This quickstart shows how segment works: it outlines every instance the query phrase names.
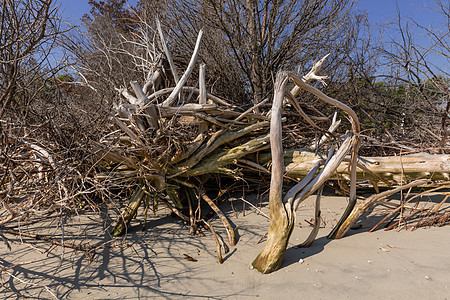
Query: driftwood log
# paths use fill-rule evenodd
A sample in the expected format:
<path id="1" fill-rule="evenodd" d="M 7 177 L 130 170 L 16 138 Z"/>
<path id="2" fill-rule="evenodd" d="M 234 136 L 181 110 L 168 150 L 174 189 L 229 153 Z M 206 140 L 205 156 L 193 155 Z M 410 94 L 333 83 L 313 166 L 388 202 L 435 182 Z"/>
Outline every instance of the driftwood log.
<path id="1" fill-rule="evenodd" d="M 450 155 L 442 154 L 416 153 L 396 156 L 375 157 L 368 157 L 362 156 L 358 157 L 357 180 L 369 180 L 374 186 L 383 185 L 394 186 L 401 185 L 419 179 L 427 179 L 435 181 L 446 181 L 450 180 Z M 284 152 L 285 171 L 287 176 L 299 179 L 305 177 L 309 171 L 317 162 L 326 158 L 324 154 L 316 153 L 311 149 L 291 149 Z M 350 157 L 346 157 L 330 178 L 332 180 L 345 179 L 350 181 L 349 166 Z M 266 153 L 259 156 L 258 163 L 262 165 L 267 164 L 271 159 L 270 154 Z"/>

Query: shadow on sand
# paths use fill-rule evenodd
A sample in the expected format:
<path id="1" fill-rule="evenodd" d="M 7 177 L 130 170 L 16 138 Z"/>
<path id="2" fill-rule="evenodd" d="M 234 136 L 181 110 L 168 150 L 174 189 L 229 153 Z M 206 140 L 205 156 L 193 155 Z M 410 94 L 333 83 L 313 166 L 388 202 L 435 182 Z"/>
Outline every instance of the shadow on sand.
<path id="1" fill-rule="evenodd" d="M 193 273 L 198 281 L 207 286 L 214 286 L 214 280 L 204 268 L 201 261 L 216 261 L 216 249 L 214 240 L 209 233 L 207 237 L 189 236 L 189 225 L 167 214 L 150 218 L 147 224 L 147 231 L 142 231 L 141 217 L 130 226 L 126 237 L 112 238 L 109 234 L 112 222 L 110 211 L 105 210 L 99 215 L 87 214 L 74 217 L 64 225 L 65 238 L 71 242 L 87 244 L 93 247 L 90 251 L 76 252 L 40 243 L 28 238 L 20 237 L 11 238 L 14 251 L 9 251 L 2 245 L 0 249 L 0 266 L 2 285 L 1 299 L 19 299 L 23 296 L 33 299 L 53 299 L 52 292 L 57 298 L 90 299 L 145 299 L 155 297 L 162 299 L 190 298 L 220 299 L 241 296 L 245 291 L 230 290 L 226 293 L 212 290 L 206 293 L 196 293 L 192 287 L 186 286 L 179 293 L 176 287 L 178 282 L 189 282 Z M 259 241 L 268 228 L 268 220 L 258 209 L 267 210 L 267 201 L 261 203 L 255 196 L 247 201 L 252 201 L 252 206 L 242 201 L 228 201 L 220 207 L 229 218 L 240 240 L 256 253 L 263 246 Z M 281 268 L 285 268 L 303 259 L 314 256 L 323 251 L 329 243 L 334 241 L 321 236 L 308 248 L 291 247 L 287 249 Z M 359 219 L 355 225 L 360 225 L 359 229 L 349 231 L 344 238 L 368 231 L 384 217 L 390 208 L 380 205 L 371 209 Z M 46 235 L 58 240 L 62 238 L 61 229 L 56 220 L 50 221 L 45 224 L 37 224 L 27 227 L 27 231 Z M 217 217 L 214 221 L 216 232 L 227 242 L 226 233 Z M 239 245 L 224 256 L 225 263 L 233 258 L 239 251 Z M 440 202 L 443 198 L 434 196 L 422 200 L 432 205 Z M 244 217 L 244 213 L 254 215 L 251 223 Z M 184 254 L 194 257 L 200 262 L 186 260 Z M 320 231 L 331 231 L 331 221 L 325 228 Z M 306 210 L 303 214 L 312 216 L 311 210 Z M 340 216 L 341 211 L 336 210 L 335 215 Z M 309 232 L 309 227 L 300 229 Z M 378 230 L 385 229 L 381 225 Z M 326 212 L 327 207 L 321 209 Z"/>

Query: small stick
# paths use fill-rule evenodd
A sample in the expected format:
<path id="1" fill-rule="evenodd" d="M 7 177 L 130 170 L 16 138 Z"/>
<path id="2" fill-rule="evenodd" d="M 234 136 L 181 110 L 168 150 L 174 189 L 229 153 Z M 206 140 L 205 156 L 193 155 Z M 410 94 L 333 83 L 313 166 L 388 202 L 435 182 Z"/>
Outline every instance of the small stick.
<path id="1" fill-rule="evenodd" d="M 1 227 L 0 229 L 3 233 L 7 233 L 19 236 L 22 236 L 44 241 L 57 246 L 62 246 L 81 251 L 90 251 L 95 250 L 95 248 L 91 246 L 81 244 L 75 245 L 77 244 L 72 244 L 64 243 L 64 245 L 60 242 L 52 239 L 49 237 L 41 235 L 27 233 L 21 232 L 7 228 Z"/>
<path id="2" fill-rule="evenodd" d="M 323 184 L 322 187 L 318 189 L 315 205 L 315 217 L 314 222 L 313 229 L 307 239 L 302 243 L 298 245 L 299 248 L 306 247 L 310 247 L 316 238 L 320 228 L 321 219 L 320 202 L 324 186 Z"/>
<path id="3" fill-rule="evenodd" d="M 207 222 L 203 220 L 202 219 L 203 223 L 204 223 L 208 226 L 212 233 L 216 242 L 217 248 L 217 253 L 220 265 L 221 264 L 223 264 L 223 260 L 221 250 L 223 247 L 225 252 L 226 250 L 226 249 L 223 244 L 223 240 L 222 242 L 221 239 L 219 239 L 212 225 Z"/>
<path id="4" fill-rule="evenodd" d="M 450 195 L 446 195 L 442 201 L 432 210 L 432 213 L 436 213 L 442 205 L 442 204 L 446 202 L 446 201 L 450 196 Z"/>
<path id="5" fill-rule="evenodd" d="M 199 97 L 199 104 L 202 105 L 206 105 L 207 103 L 207 94 L 205 72 L 206 74 L 206 66 L 203 62 L 200 66 L 199 71 L 199 88 L 200 92 Z M 208 125 L 206 122 L 202 122 L 199 127 L 199 131 L 200 133 L 209 131 L 208 130 Z"/>
<path id="6" fill-rule="evenodd" d="M 158 18 L 156 18 L 157 29 L 159 34 L 162 46 L 165 53 L 170 66 L 170 68 L 174 78 L 176 85 L 179 81 L 179 78 L 177 70 L 169 50 L 167 44 L 165 40 L 164 34 L 162 30 L 160 22 Z"/>
<path id="7" fill-rule="evenodd" d="M 231 225 L 228 220 L 223 213 L 217 206 L 204 192 L 205 191 L 200 191 L 201 195 L 201 196 L 210 206 L 218 216 L 221 220 L 227 232 L 227 233 L 229 240 L 231 246 L 235 246 L 236 242 L 235 232 L 234 231 Z"/>
<path id="8" fill-rule="evenodd" d="M 250 202 L 246 200 L 242 197 L 241 198 L 234 200 L 229 200 L 231 201 L 235 201 L 239 200 L 243 201 L 243 202 L 248 204 L 254 208 L 258 213 L 259 214 L 263 215 L 265 218 L 269 219 L 269 216 L 263 212 L 257 207 Z"/>
<path id="9" fill-rule="evenodd" d="M 184 221 L 187 222 L 189 222 L 189 218 L 182 213 L 175 207 L 169 203 L 169 202 L 162 198 L 159 199 L 167 206 L 168 206 L 169 209 Z"/>
<path id="10" fill-rule="evenodd" d="M 268 235 L 268 232 L 266 232 L 260 239 L 256 244 L 258 244 L 262 242 L 264 238 Z"/>
<path id="11" fill-rule="evenodd" d="M 190 235 L 195 235 L 196 232 L 195 218 L 192 207 L 191 198 L 189 193 L 190 192 L 186 190 L 186 195 L 188 202 L 189 209 L 190 223 Z"/>
<path id="12" fill-rule="evenodd" d="M 252 112 L 259 107 L 268 102 L 268 99 L 266 99 L 264 100 L 250 108 L 238 116 L 234 121 L 236 122 L 242 119 L 247 115 Z"/>

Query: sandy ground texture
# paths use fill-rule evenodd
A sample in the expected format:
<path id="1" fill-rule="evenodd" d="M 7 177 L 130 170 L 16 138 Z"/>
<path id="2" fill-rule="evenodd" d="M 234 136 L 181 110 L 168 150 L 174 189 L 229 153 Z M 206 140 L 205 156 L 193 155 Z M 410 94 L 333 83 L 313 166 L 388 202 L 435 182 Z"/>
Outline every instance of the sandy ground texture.
<path id="1" fill-rule="evenodd" d="M 210 232 L 205 231 L 206 237 L 188 236 L 189 228 L 177 219 L 164 215 L 151 217 L 146 232 L 141 230 L 141 215 L 134 222 L 126 239 L 113 241 L 102 231 L 111 222 L 107 218 L 89 214 L 75 217 L 67 221 L 64 227 L 65 236 L 93 246 L 107 242 L 111 246 L 98 249 L 95 255 L 52 246 L 25 237 L 21 239 L 6 235 L 14 241 L 11 252 L 0 240 L 0 262 L 2 287 L 0 293 L 0 299 L 19 299 L 23 296 L 33 299 L 249 299 L 257 298 L 272 299 L 283 297 L 296 299 L 450 299 L 450 226 L 397 232 L 380 230 L 372 233 L 366 232 L 380 220 L 384 208 L 380 206 L 359 222 L 363 226 L 357 230 L 351 230 L 344 239 L 330 241 L 325 237 L 339 217 L 346 204 L 346 199 L 342 197 L 325 196 L 322 202 L 322 214 L 325 228 L 320 229 L 318 238 L 310 248 L 300 248 L 294 247 L 309 235 L 311 228 L 305 220 L 310 220 L 313 215 L 313 204 L 311 198 L 301 206 L 297 214 L 297 223 L 281 269 L 275 273 L 264 275 L 251 268 L 251 263 L 263 245 L 261 241 L 268 227 L 268 207 L 264 204 L 260 213 L 246 203 L 244 211 L 242 200 L 236 199 L 223 209 L 237 228 L 239 239 L 237 246 L 231 248 L 222 265 L 218 263 L 215 242 Z M 26 226 L 27 231 L 50 235 L 57 240 L 61 237 L 61 229 L 57 220 L 50 219 L 44 224 Z M 219 220 L 215 218 L 210 221 L 226 242 L 226 234 Z M 258 205 L 258 200 L 248 196 L 248 202 Z M 196 261 L 185 259 L 187 254 Z"/>

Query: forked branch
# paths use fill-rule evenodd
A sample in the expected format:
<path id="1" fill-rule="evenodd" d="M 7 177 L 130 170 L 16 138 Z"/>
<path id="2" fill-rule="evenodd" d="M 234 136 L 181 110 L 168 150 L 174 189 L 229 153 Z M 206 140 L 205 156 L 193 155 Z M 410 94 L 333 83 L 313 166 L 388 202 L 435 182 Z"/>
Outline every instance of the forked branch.
<path id="1" fill-rule="evenodd" d="M 352 210 L 356 196 L 356 155 L 358 150 L 360 126 L 357 116 L 353 110 L 341 102 L 326 95 L 317 89 L 307 84 L 308 80 L 317 79 L 321 81 L 325 78 L 316 74 L 326 57 L 315 64 L 312 69 L 305 77 L 301 78 L 295 73 L 279 72 L 276 80 L 274 97 L 271 114 L 270 133 L 270 139 L 272 158 L 272 169 L 269 199 L 270 221 L 266 244 L 253 262 L 253 266 L 262 273 L 270 273 L 280 268 L 287 245 L 295 223 L 295 212 L 301 202 L 318 189 L 322 190 L 325 182 L 331 177 L 350 150 L 352 149 L 351 178 L 351 197 L 347 210 Z M 307 176 L 289 191 L 283 201 L 282 194 L 284 167 L 284 160 L 282 142 L 282 129 L 281 116 L 282 104 L 285 97 L 301 115 L 304 115 L 295 99 L 294 95 L 298 94 L 299 89 L 303 89 L 315 95 L 320 99 L 329 104 L 344 111 L 349 115 L 352 126 L 352 131 L 347 133 L 342 144 L 336 152 L 331 150 L 328 158 L 321 172 L 315 176 L 322 161 L 317 161 Z M 316 207 L 315 226 L 305 245 L 309 246 L 314 240 L 320 226 L 320 214 L 319 205 L 321 192 L 318 193 Z M 290 93 L 285 90 L 289 78 L 297 85 Z"/>

